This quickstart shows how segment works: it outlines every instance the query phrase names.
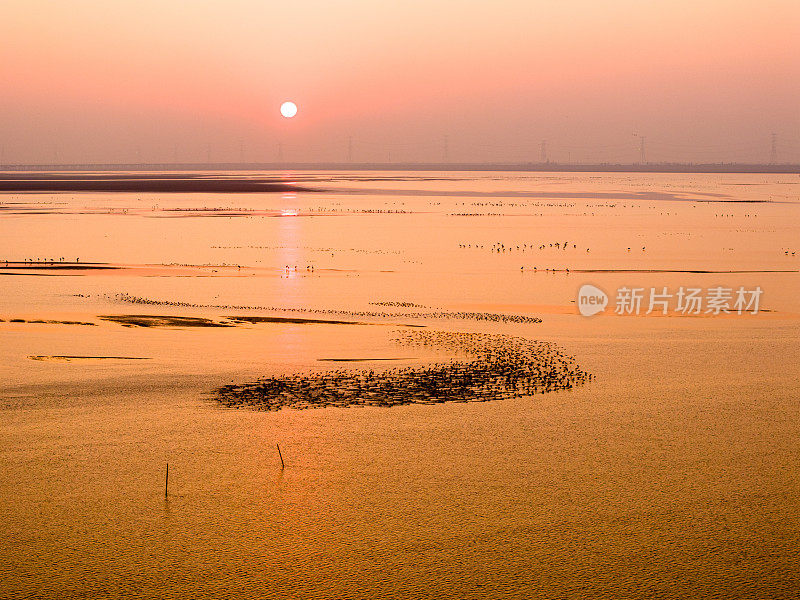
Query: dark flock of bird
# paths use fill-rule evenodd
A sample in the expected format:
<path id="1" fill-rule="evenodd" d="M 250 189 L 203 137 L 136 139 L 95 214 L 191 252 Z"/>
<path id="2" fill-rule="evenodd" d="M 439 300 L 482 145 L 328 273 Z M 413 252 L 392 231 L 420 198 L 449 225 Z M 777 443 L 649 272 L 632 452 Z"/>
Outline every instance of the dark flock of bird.
<path id="1" fill-rule="evenodd" d="M 369 406 L 387 407 L 408 404 L 431 404 L 447 402 L 480 402 L 526 396 L 571 388 L 589 381 L 593 376 L 583 371 L 555 344 L 505 335 L 418 330 L 397 332 L 396 343 L 450 353 L 456 356 L 445 363 L 436 363 L 421 367 L 398 368 L 377 372 L 373 370 L 338 370 L 315 374 L 268 377 L 251 383 L 226 385 L 214 390 L 213 397 L 225 407 L 263 410 L 300 409 L 332 407 Z"/>
<path id="2" fill-rule="evenodd" d="M 206 308 L 230 310 L 262 311 L 284 313 L 296 313 L 319 314 L 382 319 L 429 319 L 446 320 L 455 319 L 488 322 L 527 324 L 542 323 L 541 318 L 523 315 L 500 313 L 463 311 L 448 311 L 438 310 L 426 312 L 390 312 L 320 309 L 296 307 L 253 306 L 216 304 L 200 304 L 175 301 L 157 300 L 134 296 L 126 293 L 118 293 L 107 298 L 127 303 L 144 305 L 165 306 L 188 308 Z M 412 303 L 395 303 L 399 306 Z"/>
<path id="3" fill-rule="evenodd" d="M 393 307 L 412 308 L 420 308 L 425 309 L 429 307 L 411 302 L 405 301 L 375 301 L 373 302 L 369 302 L 370 305 L 381 306 Z"/>

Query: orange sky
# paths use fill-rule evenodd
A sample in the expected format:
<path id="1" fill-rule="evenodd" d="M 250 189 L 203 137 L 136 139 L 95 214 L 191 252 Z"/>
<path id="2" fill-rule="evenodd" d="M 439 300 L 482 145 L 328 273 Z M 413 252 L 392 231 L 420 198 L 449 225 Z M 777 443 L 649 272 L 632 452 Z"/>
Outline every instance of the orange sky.
<path id="1" fill-rule="evenodd" d="M 443 136 L 447 134 L 450 160 L 539 160 L 541 140 L 547 140 L 549 159 L 637 161 L 639 133 L 646 136 L 648 160 L 769 160 L 771 132 L 778 134 L 779 159 L 800 161 L 800 1 L 652 0 L 500 0 L 493 2 L 322 0 L 281 2 L 246 0 L 176 2 L 75 0 L 68 2 L 5 0 L 0 7 L 0 140 L 2 160 L 9 163 L 95 161 L 200 161 L 274 160 L 279 141 L 288 160 L 344 160 L 351 135 L 355 160 L 442 160 Z M 297 101 L 301 112 L 291 121 L 280 118 L 277 107 L 284 98 Z"/>

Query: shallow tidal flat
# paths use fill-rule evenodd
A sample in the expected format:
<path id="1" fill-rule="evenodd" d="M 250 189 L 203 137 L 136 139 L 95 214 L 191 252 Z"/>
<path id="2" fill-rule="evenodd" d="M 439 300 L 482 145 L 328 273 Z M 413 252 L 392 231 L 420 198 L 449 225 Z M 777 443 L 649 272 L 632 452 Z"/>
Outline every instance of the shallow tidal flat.
<path id="1" fill-rule="evenodd" d="M 418 598 L 435 589 L 440 598 L 795 598 L 799 582 L 800 333 L 799 178 L 774 175 L 518 174 L 376 174 L 298 173 L 285 181 L 327 193 L 8 192 L 0 195 L 0 458 L 4 467 L 0 485 L 0 596 L 12 598 Z M 615 315 L 614 300 L 620 287 L 668 290 L 717 287 L 763 289 L 761 315 L 691 316 L 646 314 Z M 606 312 L 588 318 L 578 314 L 575 294 L 590 283 L 610 296 Z"/>

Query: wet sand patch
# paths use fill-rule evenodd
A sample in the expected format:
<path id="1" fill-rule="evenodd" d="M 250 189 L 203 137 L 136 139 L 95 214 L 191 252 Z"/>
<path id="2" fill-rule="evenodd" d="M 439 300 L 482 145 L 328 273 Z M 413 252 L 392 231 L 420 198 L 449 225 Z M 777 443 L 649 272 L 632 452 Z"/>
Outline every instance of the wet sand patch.
<path id="1" fill-rule="evenodd" d="M 112 174 L 71 176 L 40 174 L 27 174 L 16 176 L 4 175 L 0 182 L 0 192 L 127 192 L 150 193 L 236 193 L 269 192 L 312 192 L 321 190 L 301 186 L 276 178 L 265 177 L 244 179 L 217 176 L 169 175 L 158 176 L 154 174 L 141 175 L 131 174 L 118 175 Z"/>
<path id="2" fill-rule="evenodd" d="M 367 358 L 318 358 L 317 361 L 324 362 L 361 362 L 384 361 L 394 361 L 413 360 L 413 357 L 369 357 Z"/>
<path id="3" fill-rule="evenodd" d="M 84 276 L 83 274 L 67 273 L 44 273 L 16 272 L 0 272 L 0 275 L 11 276 L 24 276 L 47 277 L 80 277 Z"/>
<path id="4" fill-rule="evenodd" d="M 14 270 L 36 271 L 43 270 L 49 271 L 54 270 L 60 271 L 67 270 L 114 270 L 122 268 L 120 265 L 113 265 L 106 263 L 88 263 L 74 262 L 52 261 L 3 261 L 0 268 Z"/>
<path id="5" fill-rule="evenodd" d="M 358 325 L 374 325 L 370 323 L 355 321 L 336 320 L 320 319 L 314 319 L 295 317 L 259 316 L 227 316 L 225 318 L 234 323 L 240 324 L 245 323 L 253 324 L 262 323 L 280 323 L 303 324 L 335 324 Z"/>
<path id="6" fill-rule="evenodd" d="M 339 370 L 318 374 L 269 377 L 248 383 L 225 385 L 212 391 L 213 398 L 225 407 L 261 410 L 300 409 L 331 407 L 374 406 L 387 407 L 408 404 L 431 404 L 449 402 L 480 402 L 526 396 L 571 388 L 592 378 L 555 344 L 548 342 L 536 342 L 514 336 L 486 334 L 412 330 L 399 332 L 394 340 L 400 345 L 453 353 L 459 356 L 445 363 L 434 363 L 423 367 L 395 368 L 380 372 L 372 370 Z"/>
<path id="7" fill-rule="evenodd" d="M 483 198 L 501 199 L 506 198 L 541 200 L 600 200 L 621 201 L 630 200 L 653 201 L 709 202 L 730 203 L 768 203 L 772 200 L 744 200 L 736 199 L 724 194 L 689 191 L 670 192 L 666 191 L 613 191 L 609 192 L 585 191 L 566 192 L 560 191 L 512 190 L 494 190 L 490 191 L 464 190 L 390 189 L 383 188 L 343 189 L 331 188 L 327 191 L 352 195 L 408 196 Z"/>
<path id="8" fill-rule="evenodd" d="M 125 315 L 101 315 L 97 317 L 102 320 L 116 323 L 128 327 L 221 327 L 228 328 L 248 324 L 270 323 L 293 324 L 323 324 L 346 325 L 379 325 L 379 323 L 374 323 L 355 321 L 319 319 L 292 317 L 264 316 L 226 316 L 220 320 L 204 317 L 138 314 L 134 315 L 127 314 Z M 420 327 L 417 325 L 407 325 L 411 327 Z"/>
<path id="9" fill-rule="evenodd" d="M 28 358 L 32 360 L 41 361 L 64 361 L 68 362 L 74 360 L 152 360 L 148 357 L 109 356 L 96 356 L 74 355 L 29 355 Z"/>
<path id="10" fill-rule="evenodd" d="M 126 327 L 235 327 L 233 323 L 215 321 L 211 319 L 203 317 L 176 316 L 166 315 L 100 315 L 99 318 L 105 321 L 117 323 Z"/>
<path id="11" fill-rule="evenodd" d="M 92 322 L 88 322 L 67 320 L 36 319 L 12 318 L 7 321 L 11 323 L 46 324 L 72 325 L 91 326 L 96 326 L 97 324 Z M 0 322 L 4 322 L 1 318 Z"/>

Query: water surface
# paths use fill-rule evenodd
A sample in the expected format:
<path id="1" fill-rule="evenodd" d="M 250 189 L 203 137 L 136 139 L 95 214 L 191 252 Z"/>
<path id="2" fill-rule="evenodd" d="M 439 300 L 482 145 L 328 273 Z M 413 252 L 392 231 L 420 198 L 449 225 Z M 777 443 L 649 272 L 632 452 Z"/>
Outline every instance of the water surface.
<path id="1" fill-rule="evenodd" d="M 171 597 L 380 598 L 793 597 L 798 588 L 800 412 L 799 181 L 796 175 L 418 173 L 306 173 L 266 174 L 313 191 L 254 193 L 7 193 L 0 196 L 0 450 L 1 588 L 8 597 Z M 209 394 L 216 386 L 272 375 L 422 365 L 438 356 L 398 351 L 391 333 L 412 325 L 435 331 L 505 334 L 556 343 L 596 378 L 574 389 L 492 402 L 262 412 L 224 409 Z M 756 316 L 579 316 L 574 300 L 584 282 L 613 294 L 620 287 L 762 287 L 762 311 Z M 146 314 L 178 318 L 160 327 L 127 326 L 119 316 Z M 227 327 L 188 327 L 185 318 L 215 322 L 262 316 Z M 169 497 L 164 498 L 165 463 L 170 464 Z M 279 443 L 287 466 L 283 470 L 274 444 Z M 474 315 L 509 315 L 506 321 Z M 88 269 L 87 262 L 115 268 Z"/>

